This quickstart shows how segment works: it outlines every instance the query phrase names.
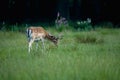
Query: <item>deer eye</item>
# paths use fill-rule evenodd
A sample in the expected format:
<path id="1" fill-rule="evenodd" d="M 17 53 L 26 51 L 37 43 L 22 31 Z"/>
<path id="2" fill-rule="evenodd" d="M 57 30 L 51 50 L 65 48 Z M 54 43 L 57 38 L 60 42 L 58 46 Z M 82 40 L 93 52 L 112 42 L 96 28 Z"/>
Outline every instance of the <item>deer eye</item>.
<path id="1" fill-rule="evenodd" d="M 51 38 L 54 38 L 54 36 L 51 36 Z"/>

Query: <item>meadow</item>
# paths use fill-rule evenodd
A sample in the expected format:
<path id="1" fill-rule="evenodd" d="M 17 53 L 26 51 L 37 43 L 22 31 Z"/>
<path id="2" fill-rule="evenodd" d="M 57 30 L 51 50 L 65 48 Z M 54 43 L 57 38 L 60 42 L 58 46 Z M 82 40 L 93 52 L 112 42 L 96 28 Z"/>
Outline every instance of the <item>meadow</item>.
<path id="1" fill-rule="evenodd" d="M 45 40 L 45 47 L 46 47 L 44 51 L 42 49 L 42 45 L 40 41 L 39 44 L 39 48 L 37 51 L 35 48 L 35 44 L 34 42 L 33 47 L 30 54 L 28 52 L 28 44 L 26 34 L 21 32 L 15 31 L 0 31 L 0 80 L 120 80 L 120 33 L 120 29 L 99 28 L 95 30 L 87 31 L 81 31 L 67 30 L 62 32 L 58 32 L 56 29 L 52 28 L 46 28 L 46 30 L 50 32 L 52 34 L 56 35 L 56 36 L 61 33 L 63 34 L 63 39 L 60 39 L 59 42 L 58 47 L 54 46 L 54 44 L 49 41 Z"/>

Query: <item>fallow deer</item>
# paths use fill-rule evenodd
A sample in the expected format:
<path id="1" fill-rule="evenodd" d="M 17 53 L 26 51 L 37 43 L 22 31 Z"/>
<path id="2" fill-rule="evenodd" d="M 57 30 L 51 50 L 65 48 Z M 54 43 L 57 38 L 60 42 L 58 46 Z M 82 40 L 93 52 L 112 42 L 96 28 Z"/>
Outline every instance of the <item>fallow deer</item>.
<path id="1" fill-rule="evenodd" d="M 37 42 L 36 49 L 38 46 L 38 41 L 41 40 L 42 42 L 43 49 L 45 47 L 44 44 L 44 39 L 47 39 L 52 42 L 57 46 L 58 40 L 59 38 L 52 35 L 46 31 L 43 27 L 39 27 L 31 26 L 32 27 L 28 27 L 27 30 L 27 35 L 29 44 L 28 49 L 29 54 L 32 46 L 33 41 L 34 42 Z"/>

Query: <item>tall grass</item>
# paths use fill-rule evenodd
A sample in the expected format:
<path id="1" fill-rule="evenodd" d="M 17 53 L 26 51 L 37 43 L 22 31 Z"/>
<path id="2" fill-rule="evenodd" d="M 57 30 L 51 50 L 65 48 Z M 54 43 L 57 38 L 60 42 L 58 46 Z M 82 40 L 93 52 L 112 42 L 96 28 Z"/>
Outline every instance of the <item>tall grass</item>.
<path id="1" fill-rule="evenodd" d="M 68 31 L 63 32 L 63 39 L 59 41 L 59 46 L 55 47 L 52 43 L 46 40 L 45 43 L 46 48 L 43 52 L 42 49 L 41 42 L 39 42 L 39 48 L 37 51 L 35 48 L 35 42 L 33 45 L 33 50 L 32 48 L 30 55 L 27 50 L 28 46 L 26 35 L 22 33 L 18 32 L 8 31 L 10 32 L 4 32 L 0 31 L 0 80 L 120 80 L 120 75 L 119 77 L 120 71 L 120 43 L 120 29 L 98 29 L 95 31 L 84 31 L 80 32 Z M 48 29 L 48 31 L 56 35 L 59 33 L 54 29 Z"/>

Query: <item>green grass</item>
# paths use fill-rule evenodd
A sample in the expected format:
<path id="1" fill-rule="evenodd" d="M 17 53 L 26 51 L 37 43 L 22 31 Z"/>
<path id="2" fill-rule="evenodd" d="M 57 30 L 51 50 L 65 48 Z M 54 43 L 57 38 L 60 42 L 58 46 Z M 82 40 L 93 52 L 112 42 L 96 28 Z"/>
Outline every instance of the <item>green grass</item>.
<path id="1" fill-rule="evenodd" d="M 62 32 L 64 38 L 59 41 L 59 45 L 60 46 L 56 47 L 50 42 L 45 40 L 45 44 L 46 48 L 43 52 L 42 49 L 41 42 L 39 42 L 39 48 L 36 52 L 35 45 L 34 43 L 33 46 L 33 50 L 32 48 L 30 55 L 28 52 L 28 44 L 27 39 L 25 34 L 18 32 L 4 32 L 0 31 L 0 80 L 120 80 L 120 75 L 119 77 L 120 71 L 120 29 L 98 29 L 95 31 L 81 31 L 83 32 L 68 31 Z M 54 29 L 46 29 L 50 32 L 56 35 L 59 33 Z"/>

